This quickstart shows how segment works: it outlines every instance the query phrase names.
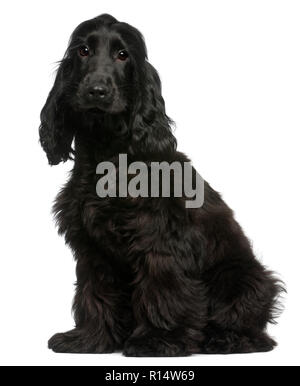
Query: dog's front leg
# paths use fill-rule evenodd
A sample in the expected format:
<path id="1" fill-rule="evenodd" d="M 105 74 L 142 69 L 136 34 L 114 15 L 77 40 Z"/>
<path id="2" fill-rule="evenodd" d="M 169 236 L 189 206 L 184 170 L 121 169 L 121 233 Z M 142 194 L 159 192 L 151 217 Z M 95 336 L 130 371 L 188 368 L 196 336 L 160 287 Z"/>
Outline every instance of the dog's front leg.
<path id="1" fill-rule="evenodd" d="M 132 306 L 137 327 L 125 344 L 124 355 L 129 356 L 184 356 L 199 352 L 199 345 L 203 338 L 202 330 L 206 323 L 206 304 L 204 288 L 201 282 L 190 273 L 196 271 L 192 263 L 192 258 L 187 262 L 180 261 L 181 257 L 157 253 L 153 251 L 140 261 L 134 286 L 135 286 L 132 299 Z"/>
<path id="2" fill-rule="evenodd" d="M 75 329 L 65 333 L 60 333 L 56 334 L 50 339 L 48 344 L 49 348 L 56 352 L 71 353 L 109 353 L 122 348 L 124 341 L 131 332 L 131 312 L 129 308 L 129 301 L 127 292 L 122 283 L 116 282 L 116 278 L 108 262 L 100 260 L 99 253 L 86 256 L 79 256 L 76 272 L 77 276 L 76 293 L 73 306 L 75 323 Z"/>

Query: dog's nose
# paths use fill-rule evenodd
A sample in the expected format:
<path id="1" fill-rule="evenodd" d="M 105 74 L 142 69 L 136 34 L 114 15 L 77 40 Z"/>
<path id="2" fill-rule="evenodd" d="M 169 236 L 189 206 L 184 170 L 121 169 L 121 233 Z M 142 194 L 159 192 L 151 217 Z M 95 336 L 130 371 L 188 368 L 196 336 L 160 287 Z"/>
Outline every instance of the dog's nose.
<path id="1" fill-rule="evenodd" d="M 100 99 L 104 100 L 108 98 L 110 95 L 110 91 L 109 87 L 103 84 L 97 84 L 99 85 L 95 85 L 89 88 L 88 91 L 87 96 L 88 94 L 89 99 L 96 100 Z"/>

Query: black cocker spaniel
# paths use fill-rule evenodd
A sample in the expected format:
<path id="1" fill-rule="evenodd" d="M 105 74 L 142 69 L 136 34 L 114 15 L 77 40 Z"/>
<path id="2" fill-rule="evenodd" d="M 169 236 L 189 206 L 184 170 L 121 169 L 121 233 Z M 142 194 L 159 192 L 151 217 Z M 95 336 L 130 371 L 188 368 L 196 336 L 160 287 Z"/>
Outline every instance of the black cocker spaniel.
<path id="1" fill-rule="evenodd" d="M 148 61 L 144 39 L 137 29 L 106 14 L 78 25 L 73 33 L 66 53 L 60 64 L 53 87 L 41 112 L 40 141 L 52 166 L 71 158 L 75 161 L 69 180 L 57 197 L 54 210 L 59 230 L 72 250 L 77 263 L 77 279 L 74 309 L 75 328 L 69 332 L 56 334 L 49 341 L 49 348 L 56 352 L 75 353 L 109 353 L 121 349 L 126 356 L 184 356 L 196 353 L 245 353 L 271 350 L 276 343 L 266 333 L 267 322 L 273 322 L 278 310 L 278 296 L 282 290 L 281 283 L 255 259 L 249 242 L 234 218 L 232 212 L 217 193 L 205 182 L 204 204 L 199 208 L 185 208 L 186 197 L 99 197 L 96 192 L 96 166 L 103 161 L 117 162 L 119 154 L 127 154 L 129 162 L 142 161 L 148 165 L 151 161 L 189 162 L 185 155 L 176 151 L 176 141 L 171 130 L 171 121 L 166 114 L 158 74 Z"/>

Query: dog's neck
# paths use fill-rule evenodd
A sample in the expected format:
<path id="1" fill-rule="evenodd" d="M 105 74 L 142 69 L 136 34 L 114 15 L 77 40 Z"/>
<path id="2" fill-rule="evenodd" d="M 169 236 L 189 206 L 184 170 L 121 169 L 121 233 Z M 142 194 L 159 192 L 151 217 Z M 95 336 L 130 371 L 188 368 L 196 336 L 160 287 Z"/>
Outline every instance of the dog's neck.
<path id="1" fill-rule="evenodd" d="M 155 133 L 159 133 L 159 137 L 157 140 L 157 147 L 146 143 L 143 134 L 139 137 L 133 134 L 132 125 L 130 114 L 123 113 L 117 114 L 107 114 L 94 112 L 80 114 L 75 123 L 76 128 L 75 133 L 75 167 L 76 164 L 94 168 L 100 162 L 115 159 L 120 154 L 126 154 L 133 160 L 151 159 L 151 158 L 164 160 L 167 154 L 176 152 L 176 146 L 173 146 L 173 138 L 175 143 L 177 143 L 171 132 L 166 128 L 169 123 L 166 122 L 163 128 L 160 122 L 155 122 L 155 114 L 152 123 L 149 122 L 149 130 L 146 132 L 151 134 L 148 136 L 152 139 Z M 169 146 L 163 146 L 166 142 Z"/>
<path id="2" fill-rule="evenodd" d="M 125 114 L 114 114 L 116 115 L 94 112 L 80 114 L 76 123 L 75 142 L 75 165 L 85 165 L 93 168 L 100 162 L 109 160 L 121 153 L 128 153 L 130 132 L 129 131 L 129 121 Z"/>

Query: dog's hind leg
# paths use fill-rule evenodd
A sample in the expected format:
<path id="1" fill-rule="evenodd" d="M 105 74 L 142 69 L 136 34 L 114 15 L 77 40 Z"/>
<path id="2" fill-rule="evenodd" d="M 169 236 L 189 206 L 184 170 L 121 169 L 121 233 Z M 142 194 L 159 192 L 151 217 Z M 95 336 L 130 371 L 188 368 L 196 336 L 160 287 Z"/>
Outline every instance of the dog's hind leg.
<path id="1" fill-rule="evenodd" d="M 283 288 L 281 282 L 277 280 L 271 272 L 267 271 L 255 257 L 250 243 L 239 225 L 234 218 L 232 210 L 222 201 L 219 195 L 207 185 L 206 200 L 199 213 L 199 222 L 205 241 L 205 251 L 201 278 L 205 286 L 208 305 L 208 324 L 204 330 L 205 338 L 200 347 L 202 353 L 237 353 L 261 351 L 269 351 L 275 346 L 275 342 L 267 335 L 266 329 L 268 322 L 274 322 L 278 309 L 278 297 Z"/>
<path id="2" fill-rule="evenodd" d="M 201 346 L 201 352 L 218 354 L 241 353 L 269 351 L 277 344 L 267 335 L 266 330 L 267 323 L 274 321 L 274 313 L 276 310 L 276 299 L 280 290 L 280 286 L 270 272 L 266 271 L 260 263 L 253 258 L 245 259 L 226 259 L 221 263 L 215 265 L 203 275 L 203 280 L 206 285 L 209 304 L 208 326 L 204 329 L 205 339 Z"/>

